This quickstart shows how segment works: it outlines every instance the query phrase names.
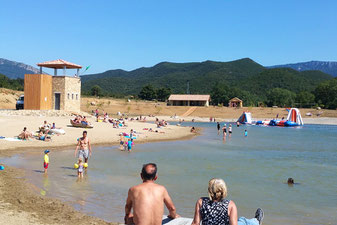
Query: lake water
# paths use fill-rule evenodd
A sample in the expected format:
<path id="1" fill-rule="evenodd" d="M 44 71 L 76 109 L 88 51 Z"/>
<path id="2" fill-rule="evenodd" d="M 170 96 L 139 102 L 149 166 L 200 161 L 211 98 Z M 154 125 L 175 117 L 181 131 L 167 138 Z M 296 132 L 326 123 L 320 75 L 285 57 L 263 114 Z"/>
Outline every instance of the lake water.
<path id="1" fill-rule="evenodd" d="M 50 162 L 49 176 L 45 177 L 41 172 L 44 153 L 26 153 L 3 159 L 2 163 L 26 169 L 28 180 L 37 186 L 41 194 L 62 199 L 81 211 L 111 221 L 123 221 L 125 200 L 127 195 L 128 188 L 141 182 L 139 175 L 142 165 L 148 162 L 155 162 L 158 166 L 158 183 L 166 186 L 181 216 L 192 217 L 195 203 L 200 196 L 207 196 L 207 187 L 209 179 L 216 177 L 222 178 L 226 181 L 229 191 L 228 198 L 234 200 L 238 208 L 239 216 L 253 217 L 256 208 L 261 207 L 265 212 L 265 224 L 337 224 L 337 126 L 319 125 L 306 125 L 300 128 L 245 126 L 237 127 L 233 125 L 233 132 L 232 137 L 223 142 L 222 137 L 217 135 L 216 124 L 212 123 L 192 123 L 197 127 L 203 127 L 203 134 L 191 140 L 142 144 L 136 145 L 132 153 L 122 152 L 116 146 L 108 147 L 94 147 L 87 174 L 81 182 L 77 182 L 76 171 L 71 168 L 76 160 L 73 156 L 73 149 L 50 153 Z M 291 187 L 285 183 L 288 177 L 293 177 L 298 184 Z M 248 129 L 248 137 L 244 137 L 244 129 Z"/>

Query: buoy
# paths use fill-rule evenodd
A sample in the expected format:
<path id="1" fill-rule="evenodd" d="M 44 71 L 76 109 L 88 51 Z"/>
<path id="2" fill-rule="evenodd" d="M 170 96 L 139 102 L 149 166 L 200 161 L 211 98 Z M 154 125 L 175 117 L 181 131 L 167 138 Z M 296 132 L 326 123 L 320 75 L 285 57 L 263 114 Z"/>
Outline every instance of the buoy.
<path id="1" fill-rule="evenodd" d="M 6 168 L 4 166 L 0 165 L 0 170 L 4 170 Z"/>
<path id="2" fill-rule="evenodd" d="M 88 167 L 88 164 L 86 163 L 85 162 L 83 166 L 85 167 L 83 168 L 86 168 Z"/>
<path id="3" fill-rule="evenodd" d="M 75 170 L 76 169 L 80 168 L 79 167 L 79 166 L 76 162 L 74 165 Z"/>

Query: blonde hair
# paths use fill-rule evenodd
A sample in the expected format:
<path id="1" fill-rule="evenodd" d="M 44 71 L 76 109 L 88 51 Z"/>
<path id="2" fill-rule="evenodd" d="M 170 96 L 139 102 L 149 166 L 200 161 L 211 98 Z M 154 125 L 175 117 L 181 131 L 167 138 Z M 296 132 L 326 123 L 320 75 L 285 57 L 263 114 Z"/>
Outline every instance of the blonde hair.
<path id="1" fill-rule="evenodd" d="M 220 201 L 224 199 L 227 195 L 227 187 L 225 182 L 224 181 L 224 180 L 217 178 L 212 178 L 209 182 L 208 188 L 208 192 L 209 198 L 213 201 Z"/>

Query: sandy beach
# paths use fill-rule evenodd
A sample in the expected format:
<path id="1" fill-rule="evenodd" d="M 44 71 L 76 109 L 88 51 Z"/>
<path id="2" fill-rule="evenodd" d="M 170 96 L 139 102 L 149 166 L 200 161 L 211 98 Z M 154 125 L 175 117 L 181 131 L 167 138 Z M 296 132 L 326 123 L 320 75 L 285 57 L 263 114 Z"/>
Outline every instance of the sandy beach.
<path id="1" fill-rule="evenodd" d="M 45 120 L 49 123 L 55 123 L 56 127 L 60 127 L 65 131 L 65 135 L 53 135 L 51 141 L 47 142 L 33 139 L 25 141 L 21 141 L 0 139 L 0 151 L 6 151 L 21 148 L 29 149 L 40 148 L 57 148 L 67 146 L 76 146 L 77 138 L 81 136 L 83 131 L 86 130 L 91 141 L 92 145 L 105 144 L 109 144 L 111 145 L 119 143 L 119 133 L 124 132 L 129 133 L 131 128 L 132 129 L 137 132 L 138 136 L 136 142 L 137 143 L 153 141 L 174 140 L 191 136 L 190 129 L 186 127 L 172 126 L 170 125 L 166 127 L 157 129 L 155 124 L 152 122 L 147 123 L 145 122 L 127 122 L 127 127 L 117 129 L 112 127 L 112 123 L 96 122 L 94 118 L 89 118 L 89 120 L 94 126 L 94 128 L 88 129 L 72 127 L 70 123 L 71 116 L 54 117 L 46 116 L 0 116 L 0 136 L 3 136 L 7 138 L 13 138 L 22 132 L 23 127 L 27 127 L 28 131 L 35 133 Z M 149 129 L 158 130 L 158 132 L 150 132 L 145 128 Z"/>

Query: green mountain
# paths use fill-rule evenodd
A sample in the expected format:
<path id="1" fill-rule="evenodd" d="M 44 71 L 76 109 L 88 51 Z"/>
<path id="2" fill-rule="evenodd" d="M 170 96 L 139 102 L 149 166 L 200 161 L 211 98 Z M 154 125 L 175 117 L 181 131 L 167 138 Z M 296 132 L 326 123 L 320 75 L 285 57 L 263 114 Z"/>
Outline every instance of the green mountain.
<path id="1" fill-rule="evenodd" d="M 227 62 L 221 62 L 207 61 L 199 63 L 177 63 L 163 62 L 148 68 L 140 68 L 132 71 L 116 70 L 110 70 L 103 73 L 81 76 L 83 93 L 90 93 L 90 89 L 95 85 L 100 86 L 105 94 L 118 96 L 129 95 L 138 95 L 142 87 L 149 84 L 157 88 L 163 87 L 167 87 L 171 89 L 173 93 L 186 93 L 187 82 L 190 81 L 190 94 L 209 94 L 215 85 L 220 83 L 228 86 L 232 88 L 236 88 L 254 95 L 259 99 L 264 99 L 268 90 L 275 88 L 282 88 L 297 93 L 304 91 L 312 92 L 322 81 L 332 79 L 332 76 L 319 71 L 305 71 L 301 72 L 287 68 L 282 68 L 268 69 L 248 58 Z"/>
<path id="2" fill-rule="evenodd" d="M 293 92 L 298 93 L 304 91 L 311 92 L 323 81 L 327 80 L 332 79 L 332 76 L 324 73 L 320 71 L 307 71 L 299 72 L 293 69 L 287 68 L 276 68 L 274 69 L 266 69 L 259 73 L 249 77 L 243 82 L 237 83 L 235 86 L 241 89 L 248 91 L 253 94 L 260 96 L 265 96 L 267 90 L 270 90 L 274 88 L 281 88 L 289 90 Z"/>
<path id="3" fill-rule="evenodd" d="M 93 85 L 98 85 L 107 93 L 121 95 L 137 95 L 143 86 L 150 84 L 156 87 L 168 87 L 172 89 L 173 93 L 185 93 L 188 80 L 190 83 L 190 93 L 209 93 L 215 84 L 219 82 L 225 82 L 231 84 L 238 80 L 243 80 L 246 78 L 262 72 L 265 68 L 250 59 L 246 58 L 230 62 L 221 62 L 207 61 L 199 63 L 175 63 L 163 62 L 148 68 L 140 68 L 132 71 L 116 70 L 110 70 L 103 73 L 81 76 L 83 92 L 88 92 Z"/>

